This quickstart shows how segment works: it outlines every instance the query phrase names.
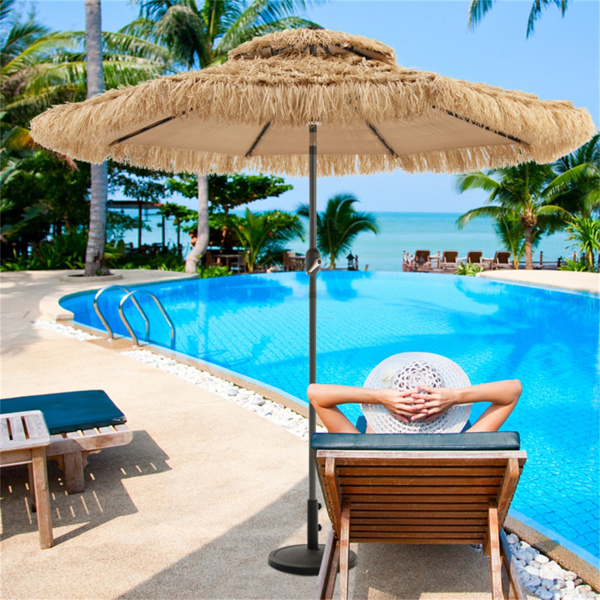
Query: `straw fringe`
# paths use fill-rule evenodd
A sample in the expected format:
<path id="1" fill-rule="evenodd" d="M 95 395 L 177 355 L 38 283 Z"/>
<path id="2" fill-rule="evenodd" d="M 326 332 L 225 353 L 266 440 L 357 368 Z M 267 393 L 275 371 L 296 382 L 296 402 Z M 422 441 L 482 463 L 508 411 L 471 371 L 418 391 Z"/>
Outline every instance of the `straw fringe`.
<path id="1" fill-rule="evenodd" d="M 588 112 L 564 101 L 542 101 L 530 94 L 447 78 L 433 73 L 410 70 L 382 60 L 370 60 L 351 54 L 314 56 L 303 52 L 291 60 L 282 55 L 252 60 L 231 60 L 223 65 L 195 72 L 163 77 L 131 87 L 114 90 L 81 103 L 57 106 L 32 120 L 31 134 L 37 143 L 77 159 L 98 163 L 109 157 L 139 166 L 170 171 L 229 172 L 243 168 L 256 168 L 263 171 L 302 175 L 308 173 L 304 156 L 238 157 L 205 154 L 175 149 L 145 148 L 124 143 L 110 146 L 115 140 L 166 118 L 213 120 L 261 127 L 270 122 L 293 127 L 305 126 L 308 122 L 335 123 L 406 121 L 447 111 L 462 118 L 526 142 L 530 147 L 515 144 L 425 153 L 397 158 L 378 156 L 320 156 L 319 165 L 324 174 L 374 173 L 398 168 L 412 172 L 460 172 L 524 161 L 550 162 L 574 150 L 593 136 L 597 131 Z M 336 33 L 319 30 L 292 30 L 258 38 L 231 51 L 238 54 L 279 44 L 283 48 L 294 40 L 297 48 L 316 38 L 332 43 Z M 341 42 L 367 47 L 383 54 L 392 52 L 386 45 L 358 36 L 345 36 Z"/>
<path id="2" fill-rule="evenodd" d="M 399 169 L 412 173 L 432 172 L 437 173 L 457 173 L 481 169 L 491 166 L 500 167 L 530 160 L 517 144 L 487 148 L 471 148 L 447 151 L 436 151 L 398 157 L 387 155 L 321 155 L 318 160 L 318 176 L 339 176 L 357 174 L 371 174 Z M 236 156 L 157 147 L 128 146 L 124 144 L 115 149 L 113 158 L 119 162 L 135 165 L 144 165 L 151 169 L 170 172 L 211 173 L 230 173 L 245 170 L 286 174 L 292 176 L 307 176 L 309 171 L 307 155 L 280 155 L 260 156 L 248 158 Z"/>

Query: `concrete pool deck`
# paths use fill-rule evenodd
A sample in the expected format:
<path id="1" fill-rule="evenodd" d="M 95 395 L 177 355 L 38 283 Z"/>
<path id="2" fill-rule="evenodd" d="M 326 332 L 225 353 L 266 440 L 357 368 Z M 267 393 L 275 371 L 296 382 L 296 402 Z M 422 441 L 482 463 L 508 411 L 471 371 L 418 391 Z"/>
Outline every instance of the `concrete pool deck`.
<path id="1" fill-rule="evenodd" d="M 60 281 L 65 271 L 5 273 L 0 278 L 2 353 L 2 397 L 85 389 L 104 389 L 128 417 L 128 425 L 135 433 L 131 444 L 90 456 L 86 474 L 87 489 L 83 494 L 66 495 L 59 470 L 50 462 L 50 488 L 56 546 L 40 551 L 35 520 L 26 508 L 27 468 L 9 467 L 2 470 L 1 598 L 66 598 L 186 598 L 235 599 L 240 598 L 311 599 L 316 578 L 288 575 L 271 569 L 266 562 L 270 551 L 285 545 L 305 542 L 305 509 L 307 494 L 307 443 L 269 421 L 177 377 L 150 367 L 97 343 L 78 341 L 36 326 L 33 321 L 42 318 L 57 318 L 55 300 L 62 295 L 113 283 Z M 410 599 L 489 599 L 489 561 L 469 547 L 391 546 L 358 546 L 359 564 L 351 573 L 352 598 L 373 600 Z M 182 276 L 176 273 L 130 271 L 118 282 L 124 285 Z M 329 518 L 321 511 L 322 541 L 326 535 Z"/>

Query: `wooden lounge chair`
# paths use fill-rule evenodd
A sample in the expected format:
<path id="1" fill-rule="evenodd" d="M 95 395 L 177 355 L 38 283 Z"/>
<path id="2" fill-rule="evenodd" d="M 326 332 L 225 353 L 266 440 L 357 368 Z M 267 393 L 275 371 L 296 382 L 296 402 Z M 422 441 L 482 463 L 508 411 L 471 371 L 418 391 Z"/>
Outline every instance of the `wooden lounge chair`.
<path id="1" fill-rule="evenodd" d="M 469 251 L 467 255 L 467 262 L 483 266 L 482 262 L 482 258 L 483 252 L 479 251 Z"/>
<path id="2" fill-rule="evenodd" d="M 424 271 L 431 270 L 432 266 L 429 250 L 416 250 L 414 258 L 414 266 L 417 271 Z"/>
<path id="3" fill-rule="evenodd" d="M 449 251 L 445 250 L 442 255 L 441 264 L 441 268 L 444 270 L 455 270 L 457 267 L 458 255 L 458 251 Z"/>
<path id="4" fill-rule="evenodd" d="M 505 251 L 496 251 L 494 258 L 492 269 L 512 268 L 512 265 L 510 261 L 511 252 Z"/>
<path id="5" fill-rule="evenodd" d="M 430 544 L 482 544 L 484 552 L 490 556 L 493 600 L 504 599 L 501 570 L 505 566 L 509 582 L 509 597 L 525 598 L 502 527 L 527 455 L 521 450 L 518 433 L 501 433 L 431 434 L 314 434 L 311 443 L 332 527 L 324 554 L 318 581 L 317 599 L 332 598 L 339 563 L 341 599 L 348 598 L 349 546 L 350 542 L 369 543 Z"/>
<path id="6" fill-rule="evenodd" d="M 133 439 L 133 432 L 125 425 L 126 417 L 102 390 L 88 390 L 53 394 L 49 394 L 0 399 L 0 414 L 36 410 L 42 411 L 50 434 L 50 443 L 46 448 L 46 458 L 58 461 L 60 468 L 64 471 L 66 488 L 69 493 L 84 492 L 85 483 L 83 470 L 86 464 L 88 455 L 109 447 L 126 445 Z"/>

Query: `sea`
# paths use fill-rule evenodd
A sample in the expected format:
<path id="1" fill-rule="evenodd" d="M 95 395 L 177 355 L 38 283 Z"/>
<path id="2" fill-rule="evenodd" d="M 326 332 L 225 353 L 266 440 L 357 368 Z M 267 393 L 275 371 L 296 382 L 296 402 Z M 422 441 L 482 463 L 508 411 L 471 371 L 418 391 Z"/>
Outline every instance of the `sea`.
<path id="1" fill-rule="evenodd" d="M 350 252 L 358 258 L 360 271 L 366 268 L 375 271 L 401 271 L 403 252 L 414 254 L 416 250 L 430 250 L 432 255 L 448 250 L 455 250 L 459 252 L 459 257 L 465 257 L 470 250 L 482 251 L 484 257 L 493 257 L 496 251 L 504 250 L 494 230 L 494 220 L 489 218 L 476 218 L 460 230 L 456 223 L 461 213 L 378 212 L 374 212 L 380 230 L 378 235 L 368 232 L 359 234 L 353 243 Z M 539 263 L 541 251 L 544 262 L 557 261 L 559 257 L 571 258 L 573 254 L 572 242 L 568 241 L 566 232 L 559 232 L 543 238 L 534 251 L 534 263 Z M 151 209 L 145 209 L 143 213 L 144 222 L 151 227 L 151 231 L 142 231 L 142 244 L 162 243 L 162 218 Z M 165 231 L 165 240 L 167 244 L 176 244 L 177 235 L 176 230 L 171 221 L 167 220 Z M 288 244 L 289 249 L 304 255 L 307 248 L 307 241 L 296 240 Z M 138 234 L 137 230 L 126 232 L 124 240 L 137 246 Z M 338 260 L 337 267 L 344 267 L 347 263 L 345 255 Z M 189 236 L 182 231 L 181 243 L 187 246 Z M 131 210 L 131 216 L 137 217 L 137 210 Z"/>

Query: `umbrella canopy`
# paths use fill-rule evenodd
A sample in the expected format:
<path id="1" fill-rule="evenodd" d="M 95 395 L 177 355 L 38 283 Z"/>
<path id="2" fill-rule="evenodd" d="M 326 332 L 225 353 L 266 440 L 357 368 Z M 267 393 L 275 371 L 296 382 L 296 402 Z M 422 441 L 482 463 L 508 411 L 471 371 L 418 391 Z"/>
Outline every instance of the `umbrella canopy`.
<path id="1" fill-rule="evenodd" d="M 529 161 L 550 162 L 584 144 L 596 131 L 589 113 L 564 101 L 543 101 L 531 94 L 452 79 L 432 73 L 397 66 L 393 50 L 376 40 L 327 30 L 301 29 L 269 34 L 246 43 L 231 51 L 225 64 L 193 72 L 160 78 L 131 87 L 113 90 L 85 102 L 55 107 L 32 120 L 32 137 L 41 145 L 80 160 L 98 163 L 108 158 L 146 168 L 173 171 L 228 173 L 248 169 L 297 175 L 308 175 L 308 123 L 319 124 L 319 175 L 368 174 L 399 169 L 411 172 L 463 172 Z"/>

